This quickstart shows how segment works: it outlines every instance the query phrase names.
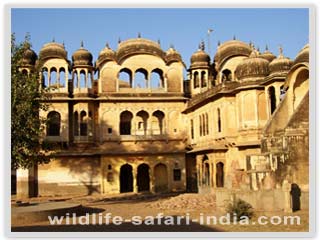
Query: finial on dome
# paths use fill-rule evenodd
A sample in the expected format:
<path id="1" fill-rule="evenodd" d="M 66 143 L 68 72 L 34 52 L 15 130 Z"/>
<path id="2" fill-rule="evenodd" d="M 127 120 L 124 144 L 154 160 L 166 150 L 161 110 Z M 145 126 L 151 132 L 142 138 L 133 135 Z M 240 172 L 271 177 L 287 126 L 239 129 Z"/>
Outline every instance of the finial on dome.
<path id="1" fill-rule="evenodd" d="M 83 40 L 81 40 L 80 47 L 83 48 L 84 46 Z"/>
<path id="2" fill-rule="evenodd" d="M 257 48 L 257 52 L 260 52 L 260 48 L 258 46 Z"/>
<path id="3" fill-rule="evenodd" d="M 170 44 L 170 48 L 174 49 L 174 45 L 172 44 Z"/>
<path id="4" fill-rule="evenodd" d="M 253 50 L 254 46 L 251 40 L 250 39 L 249 46 L 251 50 L 252 48 Z"/>
<path id="5" fill-rule="evenodd" d="M 205 44 L 203 40 L 202 40 L 199 46 L 199 49 L 203 51 L 205 50 Z"/>
<path id="6" fill-rule="evenodd" d="M 220 46 L 221 44 L 220 40 L 218 40 L 218 44 L 216 45 Z"/>
<path id="7" fill-rule="evenodd" d="M 119 37 L 118 42 L 120 45 L 121 41 L 121 38 Z"/>
<path id="8" fill-rule="evenodd" d="M 108 48 L 110 48 L 109 43 L 107 41 L 105 46 Z"/>
<path id="9" fill-rule="evenodd" d="M 161 44 L 160 39 L 158 39 L 157 42 L 159 45 Z"/>
<path id="10" fill-rule="evenodd" d="M 268 45 L 266 43 L 265 50 L 266 51 L 270 50 L 268 49 Z"/>
<path id="11" fill-rule="evenodd" d="M 281 45 L 279 45 L 279 55 L 283 55 L 283 49 Z"/>
<path id="12" fill-rule="evenodd" d="M 52 42 L 55 42 L 55 37 L 53 37 Z"/>
<path id="13" fill-rule="evenodd" d="M 65 42 L 63 40 L 62 44 L 64 48 L 65 46 Z"/>
<path id="14" fill-rule="evenodd" d="M 141 34 L 142 33 L 138 32 L 138 38 L 141 38 Z"/>
<path id="15" fill-rule="evenodd" d="M 236 36 L 234 34 L 233 36 L 233 40 L 236 40 Z"/>

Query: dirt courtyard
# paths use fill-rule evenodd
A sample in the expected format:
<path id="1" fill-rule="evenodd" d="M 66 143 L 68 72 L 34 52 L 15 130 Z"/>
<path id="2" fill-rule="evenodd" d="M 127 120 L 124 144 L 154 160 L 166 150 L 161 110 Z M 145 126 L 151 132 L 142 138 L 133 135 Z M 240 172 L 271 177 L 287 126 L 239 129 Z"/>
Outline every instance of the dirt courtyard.
<path id="1" fill-rule="evenodd" d="M 50 224 L 50 220 L 41 220 L 31 217 L 28 220 L 18 221 L 12 218 L 12 232 L 71 232 L 75 231 L 80 232 L 146 232 L 150 231 L 181 232 L 251 232 L 301 232 L 308 231 L 309 225 L 309 216 L 307 211 L 298 211 L 293 213 L 275 212 L 260 212 L 256 211 L 249 224 L 242 225 L 234 222 L 219 221 L 226 215 L 225 209 L 216 207 L 214 195 L 203 195 L 197 194 L 185 193 L 183 194 L 164 194 L 160 195 L 142 194 L 95 195 L 93 196 L 74 196 L 66 198 L 58 197 L 44 197 L 25 199 L 21 201 L 27 205 L 35 203 L 40 205 L 46 202 L 64 202 L 67 204 L 80 204 L 85 211 L 76 212 L 76 216 L 72 218 L 73 212 L 58 215 L 64 217 L 59 224 Z M 285 224 L 283 220 L 286 216 L 298 216 L 300 219 L 300 224 Z M 19 208 L 23 208 L 23 206 L 18 207 L 15 199 L 13 196 L 11 213 L 13 213 Z M 258 217 L 264 216 L 268 223 L 258 224 Z M 275 216 L 275 224 L 271 224 L 271 218 Z"/>

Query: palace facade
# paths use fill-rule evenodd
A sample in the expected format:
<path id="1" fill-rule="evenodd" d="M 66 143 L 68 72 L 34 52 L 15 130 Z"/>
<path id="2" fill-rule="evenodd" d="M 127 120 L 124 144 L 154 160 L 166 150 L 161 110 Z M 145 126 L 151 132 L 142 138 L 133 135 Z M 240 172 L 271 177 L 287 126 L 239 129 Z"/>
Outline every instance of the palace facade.
<path id="1" fill-rule="evenodd" d="M 92 54 L 82 46 L 69 59 L 64 45 L 54 42 L 45 44 L 38 55 L 30 49 L 26 50 L 21 70 L 27 73 L 37 67 L 41 70 L 40 77 L 41 87 L 48 89 L 48 110 L 39 114 L 48 120 L 42 137 L 43 141 L 54 143 L 56 147 L 50 163 L 37 166 L 28 170 L 17 170 L 17 190 L 19 196 L 46 195 L 88 194 L 97 193 L 106 194 L 130 192 L 183 192 L 216 193 L 223 199 L 235 193 L 245 199 L 255 199 L 252 194 L 281 191 L 279 198 L 296 183 L 303 197 L 307 199 L 309 189 L 308 181 L 309 155 L 308 151 L 309 83 L 309 45 L 305 46 L 293 60 L 285 57 L 281 48 L 277 57 L 267 49 L 261 53 L 253 45 L 234 39 L 220 44 L 212 58 L 205 50 L 204 44 L 191 56 L 187 79 L 184 78 L 184 71 L 187 67 L 178 52 L 171 46 L 166 52 L 161 48 L 160 43 L 139 37 L 120 42 L 115 51 L 106 45 L 94 63 Z"/>

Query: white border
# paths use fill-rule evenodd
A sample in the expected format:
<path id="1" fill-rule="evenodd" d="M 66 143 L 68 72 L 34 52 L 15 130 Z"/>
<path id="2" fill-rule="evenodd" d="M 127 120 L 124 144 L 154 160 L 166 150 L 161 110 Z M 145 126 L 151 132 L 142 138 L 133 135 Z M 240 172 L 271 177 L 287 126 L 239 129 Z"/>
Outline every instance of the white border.
<path id="1" fill-rule="evenodd" d="M 2 0 L 0 3 L 2 7 L 1 11 L 2 17 L 0 34 L 4 37 L 4 41 L 1 45 L 0 52 L 4 54 L 0 61 L 2 77 L 0 80 L 1 98 L 1 104 L 2 116 L 0 120 L 1 126 L 1 146 L 0 151 L 2 155 L 1 162 L 4 175 L 3 176 L 1 187 L 5 197 L 0 200 L 5 199 L 2 206 L 5 211 L 5 218 L 0 216 L 1 226 L 6 228 L 2 232 L 3 238 L 12 237 L 40 237 L 45 239 L 55 237 L 75 237 L 84 239 L 91 239 L 95 237 L 123 238 L 127 237 L 146 238 L 172 237 L 187 238 L 197 238 L 222 237 L 226 239 L 225 237 L 254 237 L 255 239 L 269 237 L 315 237 L 315 231 L 316 209 L 319 214 L 319 208 L 314 208 L 316 200 L 316 186 L 315 182 L 316 178 L 315 172 L 316 166 L 315 162 L 316 156 L 316 134 L 319 138 L 319 131 L 316 127 L 316 114 L 320 112 L 316 110 L 316 89 L 319 93 L 319 84 L 316 85 L 316 74 L 315 70 L 316 50 L 319 54 L 319 47 L 315 45 L 316 38 L 316 5 L 318 5 L 316 0 L 305 2 L 295 1 L 280 1 L 273 0 L 257 3 L 253 1 L 243 1 L 240 5 L 238 1 L 225 0 L 222 2 L 213 4 L 203 0 L 195 1 L 186 0 L 180 3 L 167 0 L 162 1 L 158 0 L 151 3 L 147 0 L 139 0 L 134 3 L 122 0 L 114 1 L 104 4 L 96 0 L 88 5 L 86 0 L 78 0 L 76 4 L 64 0 L 46 1 L 46 5 L 40 0 L 34 0 L 28 4 L 23 0 Z M 106 7 L 133 7 L 137 8 L 144 7 L 183 7 L 194 8 L 219 7 L 245 8 L 280 7 L 284 8 L 293 7 L 310 7 L 310 75 L 312 80 L 310 83 L 310 184 L 310 233 L 286 233 L 288 232 L 276 233 L 260 232 L 254 233 L 248 232 L 240 233 L 232 232 L 228 233 L 216 232 L 191 232 L 193 233 L 183 232 L 171 233 L 167 232 L 117 233 L 106 232 L 102 233 L 90 232 L 65 232 L 59 233 L 55 232 L 45 233 L 11 233 L 10 227 L 10 185 L 6 179 L 11 179 L 10 174 L 10 113 L 10 44 L 11 24 L 10 9 L 17 7 L 31 8 L 38 7 L 58 7 L 62 8 L 73 7 L 91 8 Z M 317 19 L 318 24 L 320 19 Z M 318 78 L 320 73 L 317 73 Z"/>

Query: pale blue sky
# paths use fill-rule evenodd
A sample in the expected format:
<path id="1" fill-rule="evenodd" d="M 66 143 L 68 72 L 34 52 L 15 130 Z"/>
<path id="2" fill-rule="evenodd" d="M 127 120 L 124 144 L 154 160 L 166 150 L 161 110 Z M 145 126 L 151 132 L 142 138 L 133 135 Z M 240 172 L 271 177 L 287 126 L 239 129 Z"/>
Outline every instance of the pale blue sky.
<path id="1" fill-rule="evenodd" d="M 42 8 L 30 9 L 12 9 L 12 31 L 16 34 L 18 41 L 22 41 L 27 31 L 30 35 L 34 50 L 38 53 L 42 46 L 54 38 L 56 42 L 64 42 L 70 59 L 73 52 L 79 48 L 83 39 L 84 45 L 93 55 L 95 61 L 107 42 L 113 49 L 117 48 L 119 36 L 122 41 L 131 38 L 136 38 L 139 31 L 143 37 L 156 41 L 160 39 L 162 49 L 167 50 L 171 43 L 180 52 L 188 68 L 190 64 L 190 57 L 197 49 L 200 41 L 204 40 L 207 46 L 207 30 L 210 28 L 214 29 L 210 43 L 211 47 L 210 56 L 213 57 L 219 40 L 223 42 L 232 39 L 234 35 L 240 40 L 247 42 L 252 41 L 263 52 L 267 43 L 273 53 L 278 55 L 278 46 L 282 45 L 286 56 L 294 58 L 302 47 L 308 42 L 309 28 L 309 9 L 276 9 L 272 8 L 258 9 L 233 9 L 213 8 L 203 9 L 199 8 L 193 9 L 108 9 L 65 9 Z"/>

